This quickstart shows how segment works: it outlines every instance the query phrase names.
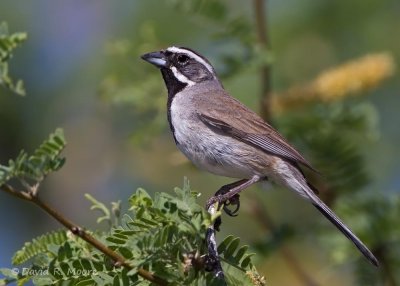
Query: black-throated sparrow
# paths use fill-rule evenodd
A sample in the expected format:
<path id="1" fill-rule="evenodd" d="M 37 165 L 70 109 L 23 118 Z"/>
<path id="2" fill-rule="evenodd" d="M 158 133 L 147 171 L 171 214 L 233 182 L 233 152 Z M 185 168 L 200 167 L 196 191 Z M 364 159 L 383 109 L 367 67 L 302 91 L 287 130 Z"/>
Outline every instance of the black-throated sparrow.
<path id="1" fill-rule="evenodd" d="M 372 253 L 361 241 L 313 192 L 299 167 L 301 165 L 314 170 L 308 161 L 275 130 L 255 113 L 228 94 L 224 89 L 209 61 L 191 49 L 173 46 L 164 50 L 145 54 L 142 58 L 160 69 L 168 91 L 168 121 L 177 146 L 197 167 L 218 175 L 243 179 L 233 184 L 232 188 L 218 199 L 224 200 L 229 199 L 251 185 L 267 178 L 294 191 L 302 197 L 310 202 L 350 240 L 373 265 L 378 266 L 378 261 Z"/>

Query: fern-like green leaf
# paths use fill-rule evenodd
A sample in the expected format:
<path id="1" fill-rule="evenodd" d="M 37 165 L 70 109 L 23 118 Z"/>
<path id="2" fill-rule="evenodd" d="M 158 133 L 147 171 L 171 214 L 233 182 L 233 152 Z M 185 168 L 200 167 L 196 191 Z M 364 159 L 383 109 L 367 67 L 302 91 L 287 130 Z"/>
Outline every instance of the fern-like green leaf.
<path id="1" fill-rule="evenodd" d="M 205 272 L 202 258 L 207 252 L 207 247 L 204 240 L 207 226 L 210 221 L 210 215 L 196 201 L 199 195 L 191 190 L 186 180 L 183 189 L 175 189 L 175 196 L 165 193 L 157 193 L 153 199 L 144 189 L 139 189 L 130 199 L 131 208 L 122 218 L 119 225 L 113 225 L 110 232 L 96 232 L 96 236 L 111 249 L 121 254 L 134 268 L 130 270 L 115 267 L 111 260 L 82 240 L 71 237 L 67 240 L 66 232 L 48 234 L 35 239 L 16 253 L 13 260 L 16 265 L 32 260 L 32 264 L 29 269 L 33 272 L 47 270 L 47 275 L 28 275 L 17 277 L 17 282 L 30 280 L 37 285 L 151 285 L 137 274 L 139 268 L 147 269 L 159 277 L 179 285 L 219 285 L 212 273 Z M 220 254 L 227 279 L 231 285 L 251 285 L 247 272 L 257 274 L 251 262 L 251 255 L 248 251 L 248 246 L 240 246 L 240 239 L 229 235 L 219 246 Z M 103 212 L 108 208 L 102 203 L 90 196 L 94 205 Z"/>
<path id="2" fill-rule="evenodd" d="M 41 253 L 46 251 L 49 244 L 59 245 L 63 243 L 67 240 L 67 235 L 65 230 L 61 230 L 49 233 L 48 233 L 33 239 L 31 242 L 26 242 L 22 248 L 16 252 L 12 259 L 12 263 L 15 265 L 19 265 L 25 262 Z"/>
<path id="3" fill-rule="evenodd" d="M 219 244 L 218 248 L 218 252 L 220 253 L 224 252 L 235 237 L 233 235 L 229 235 Z"/>
<path id="4" fill-rule="evenodd" d="M 8 166 L 0 165 L 0 185 L 1 185 L 14 178 L 24 181 L 28 179 L 32 180 L 36 183 L 40 182 L 50 173 L 59 170 L 65 162 L 65 158 L 59 156 L 60 154 L 65 147 L 66 143 L 62 129 L 57 129 L 54 133 L 50 134 L 49 138 L 42 143 L 34 152 L 30 157 L 26 152 L 22 150 L 15 160 L 10 160 Z"/>
<path id="5" fill-rule="evenodd" d="M 255 253 L 249 253 L 248 250 L 249 246 L 245 245 L 240 246 L 240 238 L 230 235 L 222 241 L 218 247 L 219 256 L 223 257 L 224 261 L 228 263 L 233 266 L 245 269 L 248 269 L 252 267 L 251 258 Z"/>
<path id="6" fill-rule="evenodd" d="M 97 218 L 97 223 L 101 223 L 103 221 L 107 221 L 110 225 L 111 223 L 111 214 L 109 209 L 102 203 L 97 200 L 92 196 L 89 194 L 85 194 L 85 198 L 89 200 L 92 204 L 91 208 L 89 209 L 98 211 L 102 214 L 101 216 Z"/>
<path id="7" fill-rule="evenodd" d="M 4 23 L 0 23 L 0 84 L 15 93 L 19 95 L 25 95 L 25 90 L 23 84 L 21 80 L 14 81 L 9 75 L 8 65 L 7 61 L 12 57 L 13 51 L 16 48 L 24 41 L 28 38 L 26 33 L 17 33 L 9 34 L 7 24 L 3 22 Z"/>

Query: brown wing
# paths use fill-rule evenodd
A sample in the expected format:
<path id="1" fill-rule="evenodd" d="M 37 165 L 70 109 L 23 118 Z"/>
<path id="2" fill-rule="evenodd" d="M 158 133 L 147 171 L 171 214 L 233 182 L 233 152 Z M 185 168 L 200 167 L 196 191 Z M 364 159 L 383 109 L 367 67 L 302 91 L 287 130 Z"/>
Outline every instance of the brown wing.
<path id="1" fill-rule="evenodd" d="M 206 93 L 197 98 L 197 104 L 203 105 L 199 110 L 198 115 L 199 119 L 209 127 L 213 129 L 235 138 L 241 141 L 259 148 L 264 151 L 303 165 L 317 172 L 306 159 L 281 136 L 275 129 L 265 122 L 255 113 L 235 99 L 230 96 L 226 93 L 221 93 L 219 90 L 217 93 L 213 92 Z"/>

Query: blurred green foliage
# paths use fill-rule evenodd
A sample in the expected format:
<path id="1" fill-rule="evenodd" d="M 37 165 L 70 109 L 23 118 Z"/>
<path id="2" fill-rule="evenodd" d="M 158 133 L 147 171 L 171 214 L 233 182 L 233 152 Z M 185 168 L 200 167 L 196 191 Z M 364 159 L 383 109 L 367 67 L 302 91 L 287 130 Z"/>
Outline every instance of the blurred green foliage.
<path id="1" fill-rule="evenodd" d="M 21 80 L 14 81 L 9 75 L 9 71 L 8 62 L 13 54 L 13 50 L 19 46 L 23 41 L 25 41 L 27 36 L 26 33 L 17 33 L 9 34 L 8 27 L 7 23 L 3 22 L 4 23 L 0 23 L 0 84 L 15 93 L 19 95 L 25 95 L 25 90 L 23 84 Z"/>
<path id="2" fill-rule="evenodd" d="M 285 134 L 287 138 L 297 146 L 302 146 L 317 169 L 325 172 L 319 180 L 338 195 L 343 192 L 355 192 L 359 191 L 368 184 L 369 179 L 362 154 L 359 145 L 364 143 L 368 140 L 374 141 L 377 132 L 374 118 L 376 118 L 376 112 L 372 105 L 365 103 L 360 103 L 356 106 L 345 102 L 339 102 L 330 104 L 318 104 L 307 109 L 307 112 L 301 111 L 283 115 L 276 120 L 280 130 Z"/>
<path id="3" fill-rule="evenodd" d="M 355 273 L 356 273 L 357 285 L 397 285 L 400 280 L 400 274 L 397 270 L 400 265 L 399 256 L 400 251 L 399 238 L 400 230 L 397 223 L 400 215 L 400 199 L 398 196 L 391 194 L 384 196 L 377 194 L 370 194 L 367 196 L 361 192 L 358 193 L 341 196 L 337 205 L 337 211 L 341 213 L 353 227 L 354 231 L 369 245 L 373 245 L 373 249 L 380 260 L 380 271 L 376 271 L 360 261 L 356 262 Z M 339 263 L 344 263 L 347 261 L 357 261 L 350 250 L 351 246 L 343 241 L 334 236 L 330 236 L 323 234 L 322 239 L 333 247 L 333 258 Z"/>

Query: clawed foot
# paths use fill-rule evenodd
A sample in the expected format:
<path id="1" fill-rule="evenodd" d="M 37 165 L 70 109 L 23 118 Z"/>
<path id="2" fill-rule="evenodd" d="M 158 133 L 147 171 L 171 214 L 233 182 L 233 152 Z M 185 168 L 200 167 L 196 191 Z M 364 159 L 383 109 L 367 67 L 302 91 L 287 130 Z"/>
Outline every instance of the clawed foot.
<path id="1" fill-rule="evenodd" d="M 218 202 L 218 210 L 220 210 L 221 206 L 226 214 L 233 217 L 237 215 L 240 208 L 240 198 L 239 194 L 235 194 L 229 197 L 229 192 L 234 188 L 246 182 L 248 180 L 242 180 L 226 185 L 222 186 L 215 194 L 215 196 L 211 197 L 208 201 L 206 206 L 208 210 L 210 208 L 212 204 Z M 229 208 L 233 205 L 234 209 Z"/>
<path id="2" fill-rule="evenodd" d="M 210 198 L 207 202 L 206 207 L 208 211 L 212 205 L 217 202 L 218 202 L 218 209 L 216 210 L 220 210 L 222 205 L 222 208 L 226 214 L 232 217 L 239 215 L 237 214 L 240 208 L 240 195 L 236 194 L 230 198 L 229 199 L 225 199 L 223 195 L 220 195 L 216 194 L 216 196 Z M 214 227 L 216 231 L 219 231 L 219 228 L 222 222 L 221 217 L 217 217 L 214 223 Z M 236 207 L 234 209 L 230 209 L 231 205 L 232 206 Z"/>
<path id="3" fill-rule="evenodd" d="M 208 210 L 214 203 L 218 202 L 218 209 L 219 211 L 222 205 L 222 207 L 226 214 L 233 217 L 236 216 L 240 208 L 240 196 L 239 194 L 235 194 L 235 195 L 228 199 L 224 198 L 224 195 L 222 195 L 216 194 L 215 196 L 210 198 L 207 202 L 206 207 Z M 231 205 L 232 206 L 236 207 L 232 210 L 230 209 Z"/>
<path id="4" fill-rule="evenodd" d="M 235 194 L 235 195 L 223 203 L 223 209 L 227 215 L 231 216 L 232 217 L 239 215 L 237 214 L 240 208 L 240 196 L 239 194 Z M 232 210 L 228 207 L 232 206 L 236 207 Z"/>

